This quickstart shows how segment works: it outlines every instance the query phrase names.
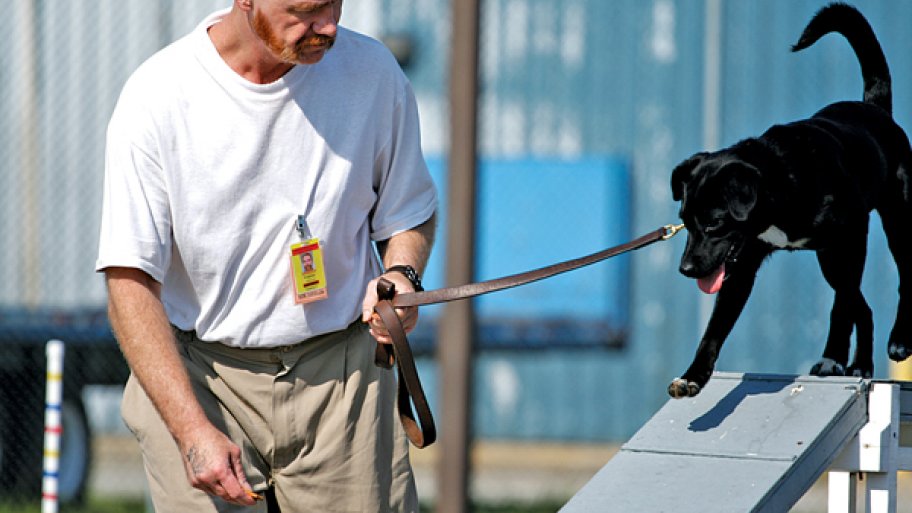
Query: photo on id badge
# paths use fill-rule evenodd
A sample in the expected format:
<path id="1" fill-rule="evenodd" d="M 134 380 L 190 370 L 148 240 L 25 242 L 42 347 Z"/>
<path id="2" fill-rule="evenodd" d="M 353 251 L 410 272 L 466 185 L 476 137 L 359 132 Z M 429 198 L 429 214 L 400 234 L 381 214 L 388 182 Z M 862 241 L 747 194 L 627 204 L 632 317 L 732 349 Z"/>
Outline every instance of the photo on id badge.
<path id="1" fill-rule="evenodd" d="M 321 300 L 327 297 L 327 289 L 322 256 L 322 249 L 318 239 L 311 239 L 291 245 L 291 269 L 295 303 L 300 304 Z"/>

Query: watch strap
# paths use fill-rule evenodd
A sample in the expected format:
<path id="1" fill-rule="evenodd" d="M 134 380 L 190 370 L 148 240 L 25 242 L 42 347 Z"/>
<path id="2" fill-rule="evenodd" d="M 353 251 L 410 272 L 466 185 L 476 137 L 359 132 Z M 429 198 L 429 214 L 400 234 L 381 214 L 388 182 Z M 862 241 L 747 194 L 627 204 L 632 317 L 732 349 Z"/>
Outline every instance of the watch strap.
<path id="1" fill-rule="evenodd" d="M 416 270 L 410 265 L 394 265 L 386 269 L 386 272 L 397 272 L 405 276 L 411 283 L 415 291 L 418 292 L 425 291 L 421 283 L 420 277 Z"/>

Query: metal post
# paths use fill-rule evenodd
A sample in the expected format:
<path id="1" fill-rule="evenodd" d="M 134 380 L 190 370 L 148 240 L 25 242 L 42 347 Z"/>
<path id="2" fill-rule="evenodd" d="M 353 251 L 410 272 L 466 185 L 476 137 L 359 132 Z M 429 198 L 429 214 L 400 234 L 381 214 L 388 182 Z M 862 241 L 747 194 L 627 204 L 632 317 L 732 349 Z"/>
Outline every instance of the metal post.
<path id="1" fill-rule="evenodd" d="M 714 151 L 719 148 L 721 139 L 721 114 L 722 20 L 722 0 L 706 0 L 704 16 L 705 21 L 703 91 L 703 123 L 702 146 L 705 151 Z M 714 297 L 705 294 L 699 301 L 698 309 L 700 320 L 697 326 L 707 326 L 714 304 Z"/>
<path id="2" fill-rule="evenodd" d="M 476 137 L 478 36 L 479 0 L 459 0 L 452 3 L 452 46 L 450 77 L 450 147 L 448 173 L 449 195 L 447 219 L 446 285 L 452 286 L 471 282 L 474 276 L 475 204 L 477 155 Z M 469 507 L 468 489 L 471 412 L 472 347 L 474 335 L 474 315 L 472 302 L 464 300 L 447 304 L 442 315 L 438 338 L 438 357 L 440 369 L 441 415 L 440 458 L 438 464 L 438 493 L 436 510 L 441 513 L 465 513 Z"/>
<path id="3" fill-rule="evenodd" d="M 19 61 L 14 84 L 19 109 L 14 122 L 20 138 L 21 159 L 18 163 L 21 183 L 18 193 L 21 233 L 21 242 L 17 252 L 21 257 L 19 269 L 22 277 L 22 302 L 30 306 L 38 304 L 40 293 L 40 236 L 39 211 L 40 153 L 38 143 L 39 134 L 38 94 L 37 13 L 36 0 L 23 1 L 13 4 L 13 15 L 16 19 L 16 29 L 13 43 Z"/>
<path id="4" fill-rule="evenodd" d="M 705 6 L 704 70 L 703 77 L 703 146 L 708 152 L 718 149 L 721 140 L 720 133 L 721 81 L 722 9 L 721 0 L 707 0 Z"/>

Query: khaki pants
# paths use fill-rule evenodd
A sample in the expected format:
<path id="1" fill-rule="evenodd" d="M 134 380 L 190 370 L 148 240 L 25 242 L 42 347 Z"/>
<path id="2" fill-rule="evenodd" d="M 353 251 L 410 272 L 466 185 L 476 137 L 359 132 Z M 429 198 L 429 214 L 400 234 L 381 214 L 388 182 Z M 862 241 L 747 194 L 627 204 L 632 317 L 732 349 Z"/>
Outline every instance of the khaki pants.
<path id="1" fill-rule="evenodd" d="M 265 349 L 242 349 L 198 341 L 192 333 L 177 332 L 180 349 L 197 397 L 211 421 L 239 445 L 247 479 L 256 492 L 272 487 L 282 513 L 311 512 L 418 512 L 417 497 L 408 456 L 408 445 L 395 410 L 395 380 L 392 372 L 373 365 L 374 343 L 363 323 L 357 322 L 345 330 L 318 337 L 293 346 Z M 232 505 L 189 486 L 178 447 L 138 382 L 131 376 L 126 386 L 122 407 L 123 418 L 140 443 L 152 499 L 158 513 L 267 512 L 264 501 L 248 508 Z"/>

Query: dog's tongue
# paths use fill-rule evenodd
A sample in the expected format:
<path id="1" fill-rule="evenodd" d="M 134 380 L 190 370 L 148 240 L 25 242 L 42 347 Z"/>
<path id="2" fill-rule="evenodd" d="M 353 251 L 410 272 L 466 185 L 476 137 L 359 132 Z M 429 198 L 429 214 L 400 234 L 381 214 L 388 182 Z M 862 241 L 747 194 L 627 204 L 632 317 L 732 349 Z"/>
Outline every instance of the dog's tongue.
<path id="1" fill-rule="evenodd" d="M 711 274 L 697 280 L 700 290 L 707 294 L 716 294 L 720 289 L 725 277 L 725 266 L 724 264 Z"/>

